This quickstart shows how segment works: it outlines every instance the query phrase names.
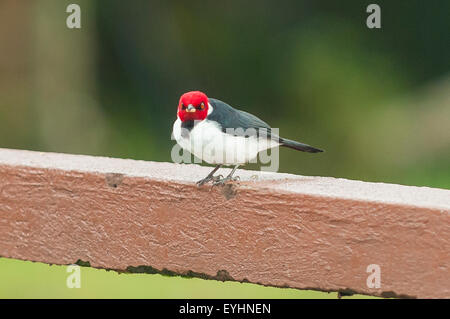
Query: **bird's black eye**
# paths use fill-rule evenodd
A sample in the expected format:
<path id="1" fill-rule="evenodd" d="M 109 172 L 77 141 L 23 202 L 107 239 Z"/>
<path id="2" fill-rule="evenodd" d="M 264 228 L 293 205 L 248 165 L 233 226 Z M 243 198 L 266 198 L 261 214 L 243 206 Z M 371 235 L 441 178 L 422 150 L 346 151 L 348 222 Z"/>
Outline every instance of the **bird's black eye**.
<path id="1" fill-rule="evenodd" d="M 182 103 L 181 102 L 181 107 L 182 109 L 186 109 L 186 106 Z"/>
<path id="2" fill-rule="evenodd" d="M 205 106 L 203 102 L 201 103 L 199 108 L 202 110 L 206 107 Z"/>

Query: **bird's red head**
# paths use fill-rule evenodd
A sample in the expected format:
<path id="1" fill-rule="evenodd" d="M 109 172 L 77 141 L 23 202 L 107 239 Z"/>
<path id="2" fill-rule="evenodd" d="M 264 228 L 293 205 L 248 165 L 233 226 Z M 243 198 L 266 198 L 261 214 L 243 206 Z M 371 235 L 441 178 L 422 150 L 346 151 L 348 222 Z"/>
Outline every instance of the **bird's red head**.
<path id="1" fill-rule="evenodd" d="M 199 91 L 191 91 L 181 95 L 178 106 L 178 116 L 182 122 L 193 120 L 203 120 L 207 117 L 208 111 L 208 97 L 203 93 Z"/>

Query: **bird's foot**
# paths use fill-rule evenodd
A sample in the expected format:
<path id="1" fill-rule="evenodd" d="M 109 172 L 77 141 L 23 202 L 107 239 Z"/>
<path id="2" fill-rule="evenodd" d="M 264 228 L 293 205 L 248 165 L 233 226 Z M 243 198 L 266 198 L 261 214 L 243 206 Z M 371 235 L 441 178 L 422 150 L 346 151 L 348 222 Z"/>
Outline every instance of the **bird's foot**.
<path id="1" fill-rule="evenodd" d="M 214 183 L 219 180 L 223 179 L 223 177 L 222 175 L 218 175 L 216 176 L 208 176 L 205 178 L 201 180 L 196 183 L 198 187 L 199 187 L 210 181 L 214 181 L 212 182 Z"/>
<path id="2" fill-rule="evenodd" d="M 213 186 L 223 185 L 227 183 L 227 182 L 234 181 L 239 181 L 240 179 L 240 177 L 238 176 L 233 177 L 229 176 L 226 177 L 221 179 L 216 180 L 213 182 Z"/>

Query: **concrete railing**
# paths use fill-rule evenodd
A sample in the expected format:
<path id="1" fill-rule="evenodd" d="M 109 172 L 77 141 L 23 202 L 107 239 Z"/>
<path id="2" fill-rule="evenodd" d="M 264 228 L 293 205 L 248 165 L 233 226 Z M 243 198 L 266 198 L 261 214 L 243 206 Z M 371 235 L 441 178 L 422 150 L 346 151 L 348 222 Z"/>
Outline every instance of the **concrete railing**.
<path id="1" fill-rule="evenodd" d="M 450 190 L 356 181 L 323 177 L 311 177 L 240 170 L 241 181 L 221 186 L 206 185 L 198 189 L 194 182 L 207 175 L 211 168 L 189 165 L 0 149 L 0 256 L 56 264 L 72 264 L 82 259 L 93 267 L 138 272 L 181 274 L 211 279 L 245 281 L 264 285 L 365 294 L 388 297 L 450 298 Z"/>

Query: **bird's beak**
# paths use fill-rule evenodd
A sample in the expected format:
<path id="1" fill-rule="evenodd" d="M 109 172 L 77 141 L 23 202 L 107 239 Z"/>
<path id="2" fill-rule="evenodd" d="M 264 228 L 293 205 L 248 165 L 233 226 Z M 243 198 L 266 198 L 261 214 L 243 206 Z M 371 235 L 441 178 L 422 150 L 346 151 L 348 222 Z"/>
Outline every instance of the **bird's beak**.
<path id="1" fill-rule="evenodd" d="M 196 108 L 191 104 L 190 103 L 186 109 L 186 112 L 195 112 L 196 110 Z"/>

